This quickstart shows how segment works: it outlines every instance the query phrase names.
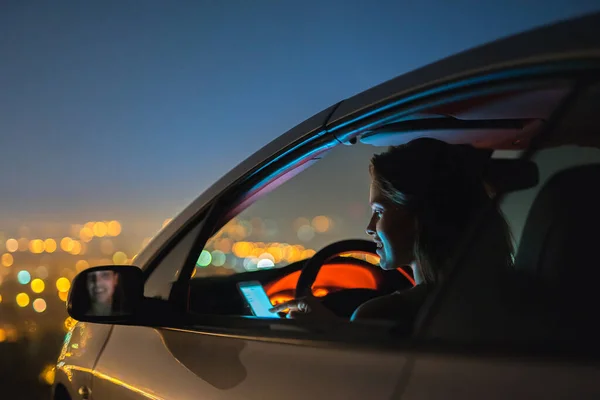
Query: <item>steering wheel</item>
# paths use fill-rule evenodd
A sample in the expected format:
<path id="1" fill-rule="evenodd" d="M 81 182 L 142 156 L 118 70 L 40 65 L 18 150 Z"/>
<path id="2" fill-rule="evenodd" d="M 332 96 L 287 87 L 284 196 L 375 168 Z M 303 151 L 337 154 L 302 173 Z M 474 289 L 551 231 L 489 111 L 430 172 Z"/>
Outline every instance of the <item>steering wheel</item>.
<path id="1" fill-rule="evenodd" d="M 377 256 L 376 251 L 377 247 L 375 243 L 371 241 L 360 239 L 351 239 L 335 242 L 323 248 L 316 253 L 304 264 L 297 282 L 296 289 L 296 298 L 304 297 L 311 294 L 311 289 L 322 266 L 330 259 L 340 254 L 351 252 L 365 252 Z"/>

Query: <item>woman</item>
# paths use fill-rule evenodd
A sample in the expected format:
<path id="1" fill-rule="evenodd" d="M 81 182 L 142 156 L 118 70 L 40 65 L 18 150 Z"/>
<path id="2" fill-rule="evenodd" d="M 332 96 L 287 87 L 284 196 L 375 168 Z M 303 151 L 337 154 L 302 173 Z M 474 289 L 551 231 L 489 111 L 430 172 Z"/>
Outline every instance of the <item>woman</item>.
<path id="1" fill-rule="evenodd" d="M 88 271 L 86 278 L 86 285 L 90 303 L 86 315 L 95 316 L 106 316 L 119 315 L 121 311 L 120 297 L 119 282 L 119 274 L 111 270 Z"/>
<path id="2" fill-rule="evenodd" d="M 467 145 L 451 145 L 435 139 L 420 138 L 377 155 L 371 159 L 370 170 L 371 180 L 370 191 L 371 219 L 366 230 L 376 243 L 381 268 L 386 270 L 411 265 L 416 285 L 412 289 L 373 299 L 359 306 L 352 316 L 352 321 L 375 320 L 395 320 L 410 327 L 432 287 L 439 284 L 447 273 L 445 264 L 459 247 L 460 242 L 478 211 L 491 202 L 489 191 L 483 179 L 483 174 L 489 155 Z M 489 254 L 490 260 L 502 260 L 502 264 L 509 268 L 512 264 L 512 240 L 508 226 L 500 211 L 495 207 L 491 220 L 486 222 L 493 242 L 493 251 Z M 276 307 L 274 311 L 280 311 L 288 307 L 291 311 L 289 317 L 331 317 L 332 313 L 313 298 L 295 300 Z"/>

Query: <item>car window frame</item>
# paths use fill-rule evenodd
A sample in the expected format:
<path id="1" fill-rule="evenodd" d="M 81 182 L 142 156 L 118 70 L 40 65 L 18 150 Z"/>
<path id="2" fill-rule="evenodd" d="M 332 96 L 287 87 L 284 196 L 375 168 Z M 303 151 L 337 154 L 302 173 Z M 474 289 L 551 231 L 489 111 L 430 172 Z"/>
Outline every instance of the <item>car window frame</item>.
<path id="1" fill-rule="evenodd" d="M 292 337 L 302 337 L 309 340 L 316 331 L 299 325 L 293 320 L 275 320 L 271 321 L 255 320 L 249 320 L 241 316 L 223 318 L 216 316 L 203 315 L 196 318 L 187 325 L 175 329 L 191 329 L 196 332 L 211 334 L 223 334 L 229 336 L 242 337 L 250 339 L 276 341 L 285 340 L 289 333 L 280 334 L 284 330 L 273 333 L 273 326 L 277 325 L 290 327 Z M 450 353 L 457 352 L 462 354 L 461 350 L 456 348 L 456 344 L 432 343 L 418 334 L 414 334 L 403 338 L 401 348 L 411 348 L 418 343 L 418 348 L 429 348 L 444 349 Z M 248 184 L 264 178 L 272 168 L 264 169 L 266 162 L 259 166 L 261 174 L 248 173 L 244 182 L 237 184 L 226 191 L 220 200 L 229 199 L 236 199 L 243 195 L 244 191 Z M 577 69 L 572 69 L 570 74 L 566 74 L 562 71 L 554 71 L 554 74 L 541 74 L 544 76 L 521 76 L 502 81 L 502 86 L 508 82 L 517 84 L 541 81 L 549 81 L 553 78 L 558 77 L 564 79 L 568 78 L 574 80 L 575 72 L 582 72 Z M 389 119 L 392 114 L 396 116 L 406 113 L 406 110 L 414 111 L 424 107 L 423 102 L 419 100 L 418 104 L 410 104 L 401 106 L 405 110 L 399 112 L 397 108 L 382 113 L 381 118 Z M 457 93 L 464 93 L 464 88 L 460 88 L 453 92 L 444 92 L 443 97 L 448 101 L 452 101 L 452 97 Z M 494 353 L 494 349 L 488 349 L 484 346 L 475 346 L 473 350 L 477 353 L 481 351 Z M 220 220 L 212 229 L 213 234 L 230 219 L 234 217 L 230 216 L 226 221 Z M 428 309 L 423 313 L 425 317 L 431 319 L 435 318 L 435 310 Z M 361 131 L 354 126 L 349 126 L 347 131 L 356 134 Z M 191 278 L 192 265 L 186 265 L 190 272 L 182 280 Z M 439 92 L 431 96 L 436 102 L 440 101 Z M 220 205 L 234 204 L 236 201 L 228 201 Z M 489 87 L 495 87 L 498 82 L 490 82 Z M 452 283 L 447 281 L 442 287 L 446 288 Z M 370 126 L 374 125 L 370 118 L 366 123 Z M 348 139 L 344 144 L 352 143 L 352 139 Z M 481 85 L 477 85 L 473 91 L 481 88 Z M 439 295 L 438 300 L 444 297 Z M 547 348 L 539 351 L 545 352 Z M 347 137 L 348 133 L 342 132 Z M 345 324 L 346 327 L 352 324 Z M 336 133 L 336 138 L 340 137 Z M 394 341 L 398 341 L 397 337 Z"/>

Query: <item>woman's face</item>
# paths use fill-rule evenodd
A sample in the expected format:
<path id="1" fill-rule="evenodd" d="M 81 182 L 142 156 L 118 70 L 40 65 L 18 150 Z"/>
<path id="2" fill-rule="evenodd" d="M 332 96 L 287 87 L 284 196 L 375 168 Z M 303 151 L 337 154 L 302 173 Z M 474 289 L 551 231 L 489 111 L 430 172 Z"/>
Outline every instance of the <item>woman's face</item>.
<path id="1" fill-rule="evenodd" d="M 111 304 L 115 287 L 118 282 L 118 274 L 113 271 L 107 270 L 103 271 L 94 271 L 87 274 L 87 286 L 90 297 L 93 303 Z"/>
<path id="2" fill-rule="evenodd" d="M 367 227 L 367 232 L 373 239 L 378 246 L 377 253 L 380 258 L 380 265 L 383 270 L 390 270 L 403 266 L 410 265 L 414 260 L 414 250 L 416 234 L 416 229 L 414 217 L 408 211 L 406 207 L 393 204 L 382 194 L 377 186 L 371 183 L 370 194 L 370 203 L 372 210 L 372 215 L 369 223 Z"/>

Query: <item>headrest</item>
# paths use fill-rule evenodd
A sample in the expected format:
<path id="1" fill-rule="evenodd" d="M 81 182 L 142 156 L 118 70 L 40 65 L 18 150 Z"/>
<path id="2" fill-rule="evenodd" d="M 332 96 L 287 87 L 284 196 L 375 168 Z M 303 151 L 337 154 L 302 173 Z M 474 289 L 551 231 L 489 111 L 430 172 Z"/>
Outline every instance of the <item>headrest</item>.
<path id="1" fill-rule="evenodd" d="M 592 164 L 564 170 L 551 177 L 538 194 L 529 213 L 522 235 L 515 263 L 517 269 L 533 273 L 537 280 L 549 284 L 554 287 L 585 294 L 584 287 L 600 283 L 600 197 L 600 164 Z"/>

